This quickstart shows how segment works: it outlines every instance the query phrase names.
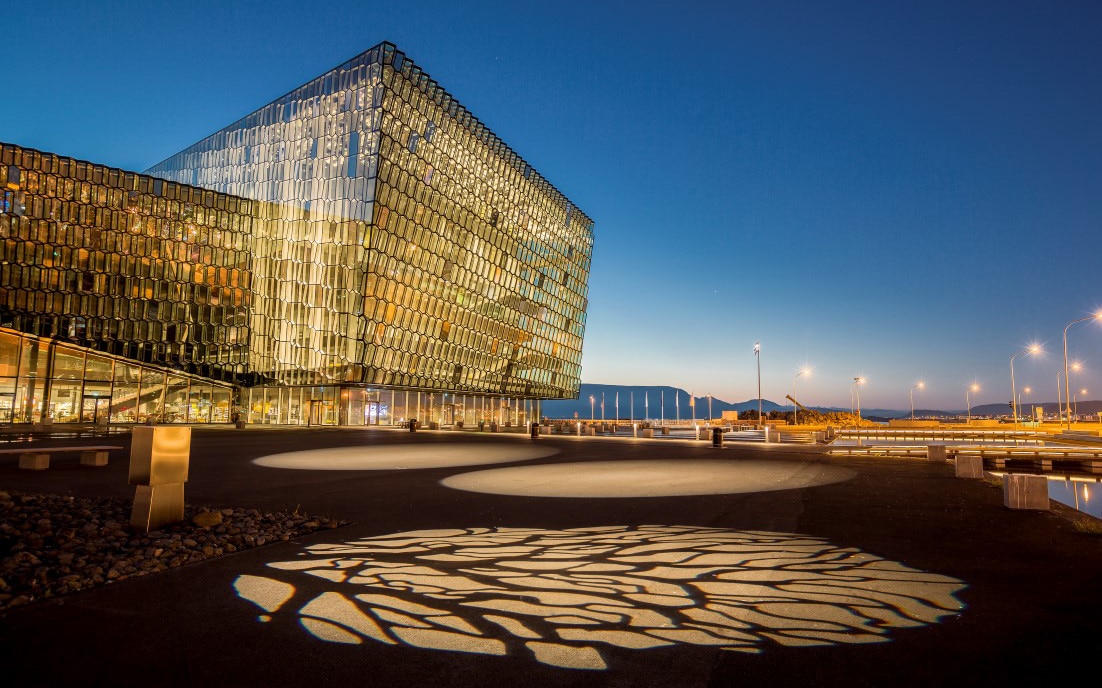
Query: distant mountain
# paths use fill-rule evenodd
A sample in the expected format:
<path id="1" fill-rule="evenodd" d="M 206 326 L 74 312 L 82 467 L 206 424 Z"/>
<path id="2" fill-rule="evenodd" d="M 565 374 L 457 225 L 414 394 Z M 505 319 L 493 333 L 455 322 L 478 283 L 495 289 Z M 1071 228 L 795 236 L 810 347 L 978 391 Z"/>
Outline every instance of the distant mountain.
<path id="1" fill-rule="evenodd" d="M 580 387 L 579 398 L 575 400 L 548 400 L 541 403 L 542 416 L 555 419 L 590 418 L 611 420 L 617 417 L 617 398 L 620 419 L 674 419 L 709 418 L 709 396 L 695 395 L 695 409 L 690 403 L 690 393 L 682 389 L 670 386 L 630 386 L 583 383 Z M 733 403 L 711 397 L 711 417 L 720 418 L 723 411 L 736 410 L 740 412 L 758 408 L 758 402 L 756 398 L 742 402 Z M 791 407 L 762 399 L 762 410 L 766 413 Z M 602 398 L 605 410 L 602 416 Z"/>
<path id="2" fill-rule="evenodd" d="M 574 400 L 551 400 L 542 402 L 542 415 L 554 419 L 589 419 L 591 412 L 590 397 L 593 396 L 592 415 L 595 420 L 616 418 L 616 399 L 619 394 L 619 417 L 624 420 L 633 419 L 689 419 L 693 418 L 704 419 L 708 417 L 709 396 L 695 396 L 695 409 L 689 404 L 690 393 L 683 389 L 670 386 L 631 386 L 584 383 L 580 387 L 579 399 Z M 723 411 L 736 410 L 740 412 L 759 408 L 757 398 L 739 402 L 730 402 L 712 397 L 711 402 L 711 416 L 721 418 Z M 862 417 L 883 422 L 911 417 L 910 410 L 861 408 Z M 971 407 L 971 416 L 1007 416 L 1012 412 L 1008 404 L 985 404 Z M 915 409 L 915 418 L 954 418 L 966 415 L 966 409 L 956 410 Z M 1078 400 L 1077 411 L 1081 414 L 1094 414 L 1102 411 L 1102 400 Z M 1035 403 L 1023 401 L 1019 413 L 1023 415 L 1029 414 L 1032 406 L 1043 406 L 1046 414 L 1056 414 L 1056 402 Z M 791 403 L 779 404 L 770 400 L 762 399 L 762 412 L 791 410 Z M 851 412 L 850 408 L 807 406 L 812 409 L 823 412 Z M 604 401 L 604 415 L 602 416 L 602 397 Z"/>

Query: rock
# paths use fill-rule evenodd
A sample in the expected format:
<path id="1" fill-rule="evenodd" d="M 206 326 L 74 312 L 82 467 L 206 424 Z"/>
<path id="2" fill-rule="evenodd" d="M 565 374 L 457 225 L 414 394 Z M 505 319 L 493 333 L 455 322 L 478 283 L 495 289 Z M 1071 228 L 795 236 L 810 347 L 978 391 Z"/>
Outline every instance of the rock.
<path id="1" fill-rule="evenodd" d="M 89 499 L 52 495 L 28 495 L 13 491 L 0 491 L 0 537 L 6 550 L 0 558 L 0 614 L 9 607 L 51 599 L 136 576 L 149 575 L 203 559 L 292 538 L 322 528 L 334 528 L 344 523 L 327 518 L 314 518 L 298 512 L 262 513 L 255 509 L 197 509 L 185 506 L 185 520 L 146 534 L 131 533 L 127 527 L 132 504 L 126 499 Z"/>
<path id="2" fill-rule="evenodd" d="M 222 523 L 224 515 L 222 511 L 205 511 L 195 515 L 192 520 L 195 525 L 205 528 L 209 528 L 218 525 Z"/>

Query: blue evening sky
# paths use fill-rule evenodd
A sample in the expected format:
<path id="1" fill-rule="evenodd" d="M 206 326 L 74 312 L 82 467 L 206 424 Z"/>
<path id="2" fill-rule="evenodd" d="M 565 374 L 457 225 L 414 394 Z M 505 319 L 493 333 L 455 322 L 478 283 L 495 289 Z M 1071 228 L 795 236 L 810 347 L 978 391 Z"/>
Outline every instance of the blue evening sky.
<path id="1" fill-rule="evenodd" d="M 762 394 L 781 402 L 805 363 L 813 372 L 798 379 L 797 396 L 805 404 L 849 406 L 853 376 L 863 376 L 862 406 L 907 409 L 913 384 L 918 408 L 963 408 L 969 383 L 982 385 L 972 404 L 1010 400 L 1010 357 L 1035 340 L 1046 346 L 1044 357 L 1015 359 L 1016 386 L 1034 389 L 1027 401 L 1055 401 L 1065 325 L 1102 307 L 1102 78 L 1102 4 L 1091 0 L 982 2 L 928 0 L 717 2 L 456 2 L 256 1 L 128 2 L 9 2 L 0 13 L 0 140 L 139 172 L 384 39 L 395 43 L 596 221 L 582 381 L 611 384 L 667 384 L 734 402 L 758 396 L 753 343 L 761 341 Z M 1102 325 L 1086 321 L 1069 329 L 1069 355 L 1085 366 L 1071 383 L 1102 399 Z"/>

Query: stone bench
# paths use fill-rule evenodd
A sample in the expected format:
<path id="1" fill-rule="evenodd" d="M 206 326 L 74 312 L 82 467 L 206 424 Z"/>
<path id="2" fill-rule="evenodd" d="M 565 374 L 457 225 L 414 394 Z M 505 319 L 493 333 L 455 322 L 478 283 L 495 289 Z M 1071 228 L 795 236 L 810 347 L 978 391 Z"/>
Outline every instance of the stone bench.
<path id="1" fill-rule="evenodd" d="M 69 447 L 53 447 L 10 449 L 0 449 L 0 454 L 19 454 L 19 468 L 30 470 L 44 470 L 49 468 L 50 454 L 80 452 L 80 464 L 91 466 L 107 466 L 110 450 L 120 450 L 125 448 L 121 446 L 73 446 Z"/>

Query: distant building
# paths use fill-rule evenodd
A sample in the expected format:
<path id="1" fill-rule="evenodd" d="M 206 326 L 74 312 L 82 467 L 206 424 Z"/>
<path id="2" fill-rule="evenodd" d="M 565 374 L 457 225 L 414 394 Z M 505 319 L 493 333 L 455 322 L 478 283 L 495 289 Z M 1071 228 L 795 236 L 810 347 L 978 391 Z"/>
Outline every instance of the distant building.
<path id="1" fill-rule="evenodd" d="M 577 397 L 593 235 L 592 221 L 394 46 L 384 42 L 138 175 L 6 144 L 1 151 L 8 181 L 0 205 L 0 377 L 0 420 L 224 422 L 238 414 L 254 423 L 349 425 L 492 420 L 523 423 L 537 415 L 537 399 Z M 69 357 L 65 377 L 57 377 L 56 349 Z M 89 378 L 95 366 L 113 371 Z M 30 367 L 25 349 L 39 351 Z"/>

